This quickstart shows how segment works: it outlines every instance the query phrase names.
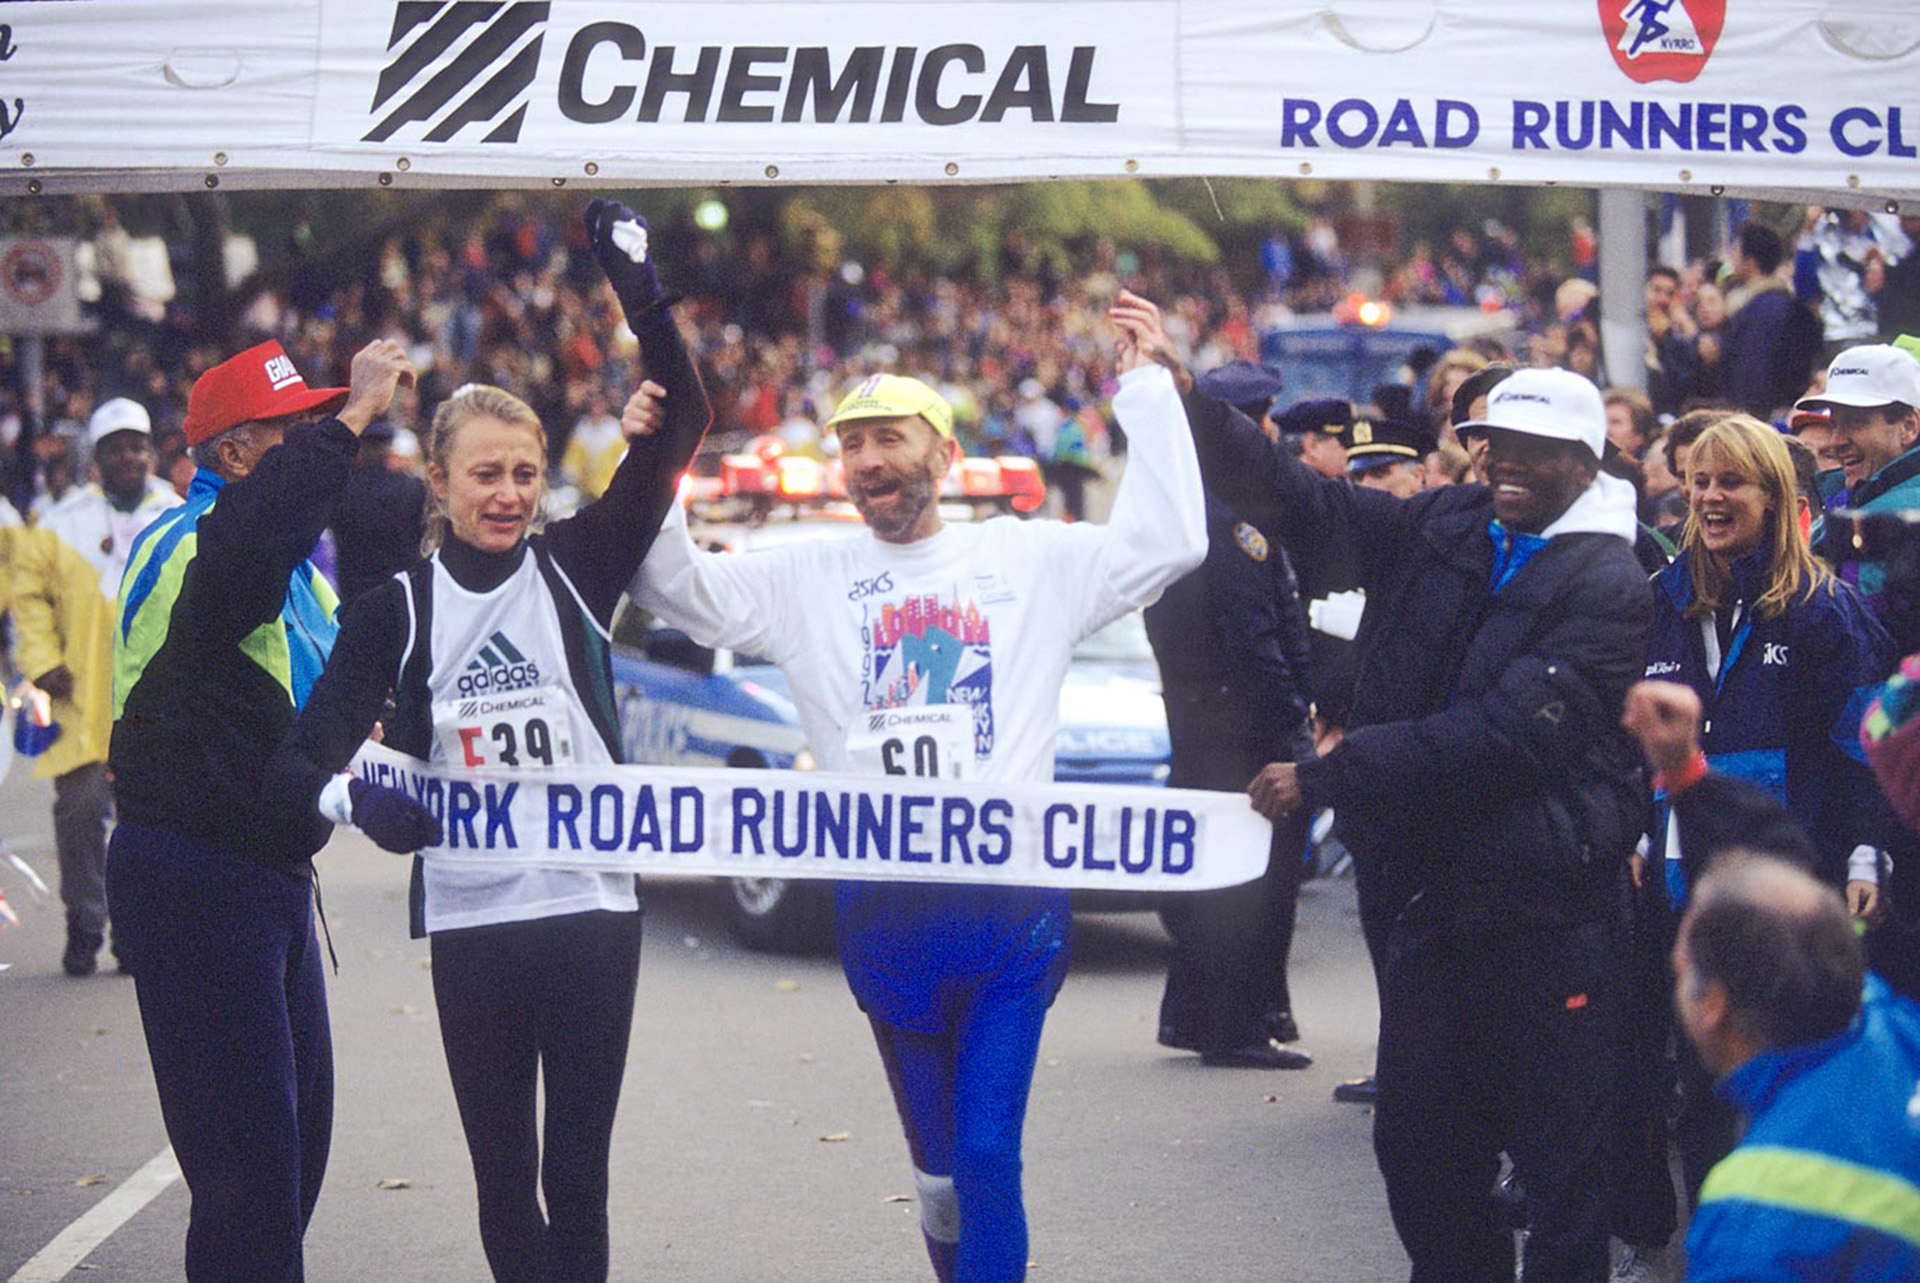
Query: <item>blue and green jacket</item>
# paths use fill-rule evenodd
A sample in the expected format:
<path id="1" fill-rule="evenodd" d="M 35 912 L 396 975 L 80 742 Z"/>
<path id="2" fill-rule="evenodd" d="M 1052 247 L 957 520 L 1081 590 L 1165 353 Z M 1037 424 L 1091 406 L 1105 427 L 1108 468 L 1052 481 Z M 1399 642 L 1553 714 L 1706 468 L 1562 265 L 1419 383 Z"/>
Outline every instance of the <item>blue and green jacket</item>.
<path id="1" fill-rule="evenodd" d="M 186 503 L 151 524 L 136 540 L 122 585 L 115 637 L 114 714 L 110 755 L 119 818 L 272 864 L 300 868 L 326 822 L 315 815 L 271 814 L 262 801 L 262 775 L 325 664 L 336 632 L 334 591 L 307 560 L 343 489 L 358 443 L 346 425 L 331 419 L 289 431 L 283 444 L 263 455 L 247 478 L 228 484 L 204 468 L 195 477 Z"/>
<path id="2" fill-rule="evenodd" d="M 1750 1117 L 1749 1129 L 1739 1146 L 1710 1172 L 1703 1186 L 1686 1244 L 1689 1283 L 1907 1283 L 1920 1277 L 1920 1007 L 1895 995 L 1870 973 L 1861 1012 L 1847 1031 L 1825 1041 L 1765 1051 L 1724 1077 L 1716 1090 Z"/>
<path id="3" fill-rule="evenodd" d="M 1817 479 L 1824 509 L 1846 508 L 1877 512 L 1891 512 L 1920 509 L 1920 446 L 1902 453 L 1852 490 L 1847 490 L 1842 470 L 1822 472 Z M 1849 562 L 1840 566 L 1841 577 L 1858 588 L 1878 617 L 1887 619 L 1889 604 L 1885 599 L 1887 590 L 1884 563 Z M 1818 549 L 1826 525 L 1823 511 L 1811 535 Z"/>

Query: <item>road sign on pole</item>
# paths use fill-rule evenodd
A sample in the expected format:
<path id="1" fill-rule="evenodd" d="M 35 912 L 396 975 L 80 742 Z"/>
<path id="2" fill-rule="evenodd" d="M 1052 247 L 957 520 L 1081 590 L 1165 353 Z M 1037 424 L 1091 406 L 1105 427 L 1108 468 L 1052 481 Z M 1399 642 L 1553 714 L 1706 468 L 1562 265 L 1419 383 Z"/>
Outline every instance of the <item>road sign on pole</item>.
<path id="1" fill-rule="evenodd" d="M 76 240 L 62 237 L 0 237 L 0 333 L 15 335 L 64 335 L 90 332 L 92 325 L 82 313 L 77 290 L 78 276 L 75 260 Z"/>

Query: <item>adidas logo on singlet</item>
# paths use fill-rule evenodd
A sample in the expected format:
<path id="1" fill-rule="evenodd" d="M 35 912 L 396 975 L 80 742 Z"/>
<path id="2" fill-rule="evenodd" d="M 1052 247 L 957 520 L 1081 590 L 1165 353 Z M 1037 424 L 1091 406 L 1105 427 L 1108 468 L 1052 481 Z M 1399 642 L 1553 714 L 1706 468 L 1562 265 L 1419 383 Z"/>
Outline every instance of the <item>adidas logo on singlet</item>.
<path id="1" fill-rule="evenodd" d="M 501 631 L 496 630 L 458 678 L 458 693 L 463 696 L 521 689 L 537 685 L 541 677 L 537 663 L 527 659 Z"/>

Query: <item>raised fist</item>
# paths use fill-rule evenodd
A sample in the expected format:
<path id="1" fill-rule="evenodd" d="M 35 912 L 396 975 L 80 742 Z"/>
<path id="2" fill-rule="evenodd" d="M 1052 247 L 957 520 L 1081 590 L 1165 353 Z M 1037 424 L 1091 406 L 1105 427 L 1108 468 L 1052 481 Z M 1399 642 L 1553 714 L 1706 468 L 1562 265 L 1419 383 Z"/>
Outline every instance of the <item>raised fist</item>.
<path id="1" fill-rule="evenodd" d="M 595 198 L 585 209 L 585 223 L 596 261 L 609 280 L 630 320 L 658 303 L 663 294 L 650 250 L 647 223 L 623 203 Z"/>

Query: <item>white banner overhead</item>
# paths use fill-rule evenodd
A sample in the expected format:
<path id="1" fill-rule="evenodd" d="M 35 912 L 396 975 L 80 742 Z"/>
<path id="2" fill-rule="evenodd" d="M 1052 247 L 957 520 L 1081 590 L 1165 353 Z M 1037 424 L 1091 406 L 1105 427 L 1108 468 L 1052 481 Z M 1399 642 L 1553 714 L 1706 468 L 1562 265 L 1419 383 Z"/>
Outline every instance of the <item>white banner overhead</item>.
<path id="1" fill-rule="evenodd" d="M 459 186 L 978 181 L 1063 177 L 1225 175 L 1619 186 L 1875 203 L 1920 197 L 1920 4 L 1907 0 L 844 0 L 721 0 L 652 4 L 582 0 L 41 0 L 0 7 L 0 193 L 113 191 L 212 186 Z"/>

